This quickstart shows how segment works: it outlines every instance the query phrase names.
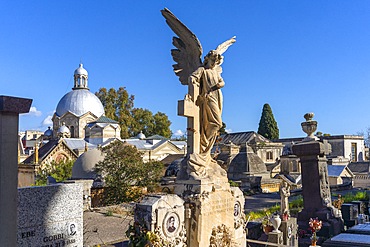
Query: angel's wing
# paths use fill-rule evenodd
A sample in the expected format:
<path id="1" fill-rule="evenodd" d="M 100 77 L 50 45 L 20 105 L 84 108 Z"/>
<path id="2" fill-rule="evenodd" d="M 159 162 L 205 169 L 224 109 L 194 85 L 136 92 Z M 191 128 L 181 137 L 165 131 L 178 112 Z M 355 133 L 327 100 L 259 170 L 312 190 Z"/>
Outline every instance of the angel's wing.
<path id="1" fill-rule="evenodd" d="M 221 44 L 216 48 L 216 52 L 221 55 L 227 50 L 229 46 L 236 42 L 236 36 L 233 36 L 232 38 L 226 41 Z M 222 73 L 222 69 L 221 65 L 223 62 L 223 56 L 221 56 L 222 58 L 220 62 L 216 67 L 217 72 L 220 74 Z"/>
<path id="2" fill-rule="evenodd" d="M 173 59 L 177 64 L 174 64 L 173 66 L 175 74 L 179 77 L 180 82 L 184 85 L 188 85 L 188 78 L 202 63 L 201 61 L 202 49 L 201 45 L 197 37 L 176 17 L 166 8 L 160 11 L 166 20 L 166 22 L 178 37 L 173 37 L 173 45 L 178 49 L 172 49 L 171 52 Z"/>
<path id="3" fill-rule="evenodd" d="M 224 42 L 217 47 L 216 50 L 218 54 L 222 55 L 228 48 L 230 46 L 234 43 L 236 42 L 236 36 L 235 36 L 230 39 Z"/>

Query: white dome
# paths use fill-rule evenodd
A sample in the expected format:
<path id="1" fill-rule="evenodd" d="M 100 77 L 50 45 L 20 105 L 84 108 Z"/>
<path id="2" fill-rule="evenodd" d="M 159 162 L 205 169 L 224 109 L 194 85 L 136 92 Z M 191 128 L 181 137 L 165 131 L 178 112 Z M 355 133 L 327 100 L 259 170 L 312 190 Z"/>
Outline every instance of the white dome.
<path id="1" fill-rule="evenodd" d="M 73 90 L 62 97 L 57 106 L 56 111 L 56 115 L 59 117 L 63 116 L 65 113 L 70 112 L 77 116 L 81 116 L 90 111 L 92 113 L 97 117 L 104 115 L 104 108 L 101 102 L 98 97 L 87 89 L 77 89 Z"/>
<path id="2" fill-rule="evenodd" d="M 83 64 L 79 64 L 79 68 L 78 68 L 74 71 L 74 75 L 86 75 L 87 77 L 88 73 L 87 70 L 83 68 Z"/>
<path id="3" fill-rule="evenodd" d="M 95 167 L 98 162 L 104 160 L 104 156 L 102 152 L 98 149 L 91 149 L 81 155 L 75 162 L 72 169 L 72 179 L 94 179 L 96 178 Z"/>
<path id="4" fill-rule="evenodd" d="M 58 130 L 58 133 L 70 133 L 70 131 L 68 127 L 63 124 Z"/>
<path id="5" fill-rule="evenodd" d="M 142 130 L 137 136 L 137 138 L 142 140 L 146 138 L 146 137 L 142 132 Z"/>

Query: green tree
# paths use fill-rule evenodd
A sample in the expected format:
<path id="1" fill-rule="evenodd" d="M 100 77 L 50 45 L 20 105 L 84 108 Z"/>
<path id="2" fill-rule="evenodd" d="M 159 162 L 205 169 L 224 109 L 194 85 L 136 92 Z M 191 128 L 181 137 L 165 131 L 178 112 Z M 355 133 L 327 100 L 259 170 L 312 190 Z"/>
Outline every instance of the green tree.
<path id="1" fill-rule="evenodd" d="M 106 88 L 101 88 L 95 94 L 101 101 L 104 107 L 105 112 L 105 116 L 119 122 L 121 129 L 121 138 L 129 138 L 131 133 L 130 132 L 130 127 L 133 121 L 131 113 L 134 103 L 134 95 L 129 95 L 127 91 L 124 87 L 120 87 L 117 91 L 113 88 L 108 90 L 108 92 Z"/>
<path id="2" fill-rule="evenodd" d="M 46 185 L 47 183 L 47 177 L 51 176 L 52 177 L 58 182 L 62 182 L 72 177 L 72 169 L 74 162 L 74 160 L 66 160 L 68 161 L 63 161 L 59 162 L 53 161 L 49 164 L 47 164 L 43 170 L 38 174 L 35 183 L 35 185 L 39 186 Z"/>
<path id="3" fill-rule="evenodd" d="M 169 138 L 172 136 L 172 132 L 170 129 L 171 122 L 166 114 L 161 112 L 157 112 L 153 117 L 154 121 L 154 124 L 152 132 L 153 134 L 157 134 L 163 136 L 167 138 Z"/>
<path id="4" fill-rule="evenodd" d="M 269 104 L 265 103 L 263 107 L 262 114 L 259 124 L 258 133 L 259 134 L 269 139 L 278 139 L 279 137 L 279 130 L 276 122 L 273 115 L 272 110 Z"/>
<path id="5" fill-rule="evenodd" d="M 142 189 L 146 187 L 150 190 L 153 189 L 161 177 L 163 166 L 160 162 L 154 162 L 144 163 L 142 160 L 142 153 L 137 150 L 136 147 L 130 145 L 126 145 L 118 140 L 101 149 L 105 156 L 104 160 L 97 163 L 96 168 L 96 172 L 102 175 L 106 184 L 105 202 L 108 204 L 117 204 L 136 200 L 140 198 L 142 194 Z"/>
<path id="6" fill-rule="evenodd" d="M 219 131 L 219 135 L 227 134 L 226 129 L 226 125 L 223 121 L 222 123 L 222 126 Z"/>
<path id="7" fill-rule="evenodd" d="M 148 136 L 153 135 L 152 131 L 154 128 L 154 121 L 152 112 L 146 109 L 140 108 L 136 108 L 132 110 L 133 123 L 131 127 L 131 130 L 132 136 L 136 136 L 138 134 L 142 131 L 145 136 Z"/>
<path id="8" fill-rule="evenodd" d="M 124 138 L 135 136 L 142 131 L 146 136 L 149 136 L 157 134 L 165 137 L 170 138 L 172 134 L 170 128 L 171 123 L 166 115 L 166 114 L 159 112 L 154 115 L 150 110 L 141 108 L 134 108 L 134 96 L 128 94 L 127 90 L 123 87 L 120 87 L 117 91 L 113 88 L 108 90 L 105 88 L 100 88 L 98 92 L 95 93 L 97 97 L 101 100 L 105 110 L 105 115 L 110 118 L 119 122 L 121 129 L 121 137 Z"/>

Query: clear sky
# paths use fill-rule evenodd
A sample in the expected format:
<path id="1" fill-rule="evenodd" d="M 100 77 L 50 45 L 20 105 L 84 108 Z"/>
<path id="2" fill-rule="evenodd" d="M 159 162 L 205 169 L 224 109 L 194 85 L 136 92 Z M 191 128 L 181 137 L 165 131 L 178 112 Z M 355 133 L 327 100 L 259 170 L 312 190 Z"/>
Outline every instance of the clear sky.
<path id="1" fill-rule="evenodd" d="M 181 85 L 172 70 L 173 61 L 170 52 L 173 33 L 159 11 L 167 6 L 201 41 L 204 53 L 216 48 L 220 43 L 236 35 L 238 41 L 224 54 L 223 75 L 226 84 L 223 89 L 224 99 L 223 120 L 230 132 L 257 131 L 264 103 L 269 103 L 279 127 L 281 137 L 296 137 L 304 135 L 300 126 L 305 112 L 314 112 L 320 132 L 333 134 L 355 134 L 370 126 L 369 100 L 370 78 L 370 1 L 344 0 L 320 1 L 313 0 L 301 1 L 293 0 L 265 1 L 261 0 L 219 1 L 150 1 L 74 1 L 70 0 L 56 1 L 15 1 L 0 1 L 0 94 L 33 99 L 32 113 L 20 116 L 20 130 L 33 129 L 46 130 L 57 104 L 63 95 L 69 92 L 73 86 L 73 73 L 81 60 L 89 74 L 89 88 L 94 93 L 102 87 L 118 89 L 122 85 L 135 97 L 134 107 L 147 108 L 154 113 L 158 111 L 166 113 L 172 123 L 171 128 L 175 134 L 178 130 L 184 132 L 186 128 L 186 119 L 177 115 L 177 101 L 182 99 L 187 91 L 186 86 Z"/>

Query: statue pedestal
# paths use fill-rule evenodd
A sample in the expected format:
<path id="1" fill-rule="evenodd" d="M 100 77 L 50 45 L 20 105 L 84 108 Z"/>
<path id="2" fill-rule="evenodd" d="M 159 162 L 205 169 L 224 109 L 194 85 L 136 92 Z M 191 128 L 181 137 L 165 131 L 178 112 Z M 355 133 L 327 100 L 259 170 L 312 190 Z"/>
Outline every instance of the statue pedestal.
<path id="1" fill-rule="evenodd" d="M 270 232 L 268 235 L 268 242 L 276 244 L 281 244 L 282 246 L 283 242 L 283 232 Z M 273 246 L 268 244 L 265 246 Z"/>
<path id="2" fill-rule="evenodd" d="M 215 192 L 199 194 L 195 194 L 194 197 L 189 197 L 186 201 L 191 211 L 191 215 L 190 219 L 186 219 L 188 228 L 187 230 L 188 246 L 196 247 L 209 246 L 213 243 L 224 243 L 227 247 L 226 243 L 234 241 L 235 237 L 234 230 L 234 198 L 229 191 L 215 191 Z"/>
<path id="3" fill-rule="evenodd" d="M 176 182 L 175 192 L 185 200 L 185 225 L 187 234 L 187 245 L 193 247 L 213 246 L 231 246 L 231 243 L 238 243 L 238 246 L 245 246 L 246 242 L 244 229 L 245 225 L 245 217 L 243 212 L 244 204 L 244 197 L 240 189 L 236 188 L 230 189 L 229 183 L 217 184 L 205 180 L 185 180 Z M 239 234 L 241 230 L 243 233 Z"/>

